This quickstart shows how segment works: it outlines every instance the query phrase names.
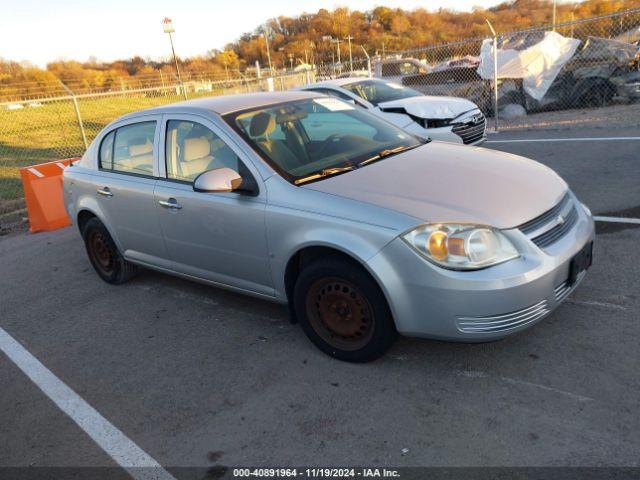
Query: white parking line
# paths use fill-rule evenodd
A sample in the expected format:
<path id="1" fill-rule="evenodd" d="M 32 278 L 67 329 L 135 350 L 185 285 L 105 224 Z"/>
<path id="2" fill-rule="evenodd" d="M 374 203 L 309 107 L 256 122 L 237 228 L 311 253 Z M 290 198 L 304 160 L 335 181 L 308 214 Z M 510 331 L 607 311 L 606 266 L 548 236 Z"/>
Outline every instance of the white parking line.
<path id="1" fill-rule="evenodd" d="M 59 379 L 17 341 L 0 327 L 0 348 L 15 365 L 32 380 L 41 391 L 46 395 L 108 454 L 114 461 L 128 472 L 135 480 L 176 480 L 170 473 L 107 420 L 69 387 Z"/>
<path id="2" fill-rule="evenodd" d="M 626 307 L 617 304 L 613 304 L 608 302 L 593 301 L 587 300 L 576 300 L 572 298 L 569 298 L 564 301 L 571 304 L 586 306 L 590 307 L 592 306 L 605 308 L 607 309 L 626 310 Z"/>
<path id="3" fill-rule="evenodd" d="M 586 402 L 587 401 L 593 401 L 592 398 L 573 393 L 568 391 L 562 390 L 544 385 L 504 376 L 495 376 L 483 371 L 473 370 L 460 370 L 456 374 L 470 378 L 496 378 L 504 382 L 512 384 L 525 386 L 543 390 L 569 397 L 575 400 Z"/>
<path id="4" fill-rule="evenodd" d="M 601 222 L 622 223 L 635 224 L 640 224 L 640 219 L 632 218 L 619 217 L 599 216 L 594 216 L 594 220 Z"/>
<path id="5" fill-rule="evenodd" d="M 582 142 L 605 141 L 640 141 L 640 137 L 590 137 L 574 138 L 569 137 L 565 138 L 523 139 L 488 140 L 485 142 L 486 144 L 493 143 L 524 143 L 547 142 Z"/>

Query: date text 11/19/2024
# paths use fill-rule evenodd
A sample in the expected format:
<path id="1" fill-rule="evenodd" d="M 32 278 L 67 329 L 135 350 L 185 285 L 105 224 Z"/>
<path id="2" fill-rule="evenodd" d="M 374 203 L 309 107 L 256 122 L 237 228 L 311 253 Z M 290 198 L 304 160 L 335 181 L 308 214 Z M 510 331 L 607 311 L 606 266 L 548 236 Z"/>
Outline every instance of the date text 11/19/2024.
<path id="1" fill-rule="evenodd" d="M 232 470 L 234 478 L 240 478 L 244 477 L 251 478 L 342 478 L 400 478 L 400 473 L 393 469 L 379 468 L 307 468 L 303 469 L 291 468 L 237 468 Z"/>

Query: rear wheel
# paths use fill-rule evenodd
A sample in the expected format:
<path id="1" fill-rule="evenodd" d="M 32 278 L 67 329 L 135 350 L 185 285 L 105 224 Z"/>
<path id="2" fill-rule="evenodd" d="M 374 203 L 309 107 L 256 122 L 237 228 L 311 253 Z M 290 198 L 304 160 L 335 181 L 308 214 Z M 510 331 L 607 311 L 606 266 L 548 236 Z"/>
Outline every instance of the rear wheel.
<path id="1" fill-rule="evenodd" d="M 85 225 L 82 233 L 89 260 L 99 276 L 105 281 L 112 284 L 121 284 L 133 277 L 137 270 L 135 265 L 125 260 L 119 251 L 108 231 L 102 222 L 97 218 L 92 218 Z"/>
<path id="2" fill-rule="evenodd" d="M 373 360 L 385 353 L 392 344 L 397 335 L 391 314 L 382 291 L 368 273 L 359 266 L 336 255 L 313 262 L 303 270 L 297 280 L 294 292 L 294 305 L 297 317 L 303 329 L 312 342 L 325 353 L 338 359 L 353 362 L 364 362 Z"/>

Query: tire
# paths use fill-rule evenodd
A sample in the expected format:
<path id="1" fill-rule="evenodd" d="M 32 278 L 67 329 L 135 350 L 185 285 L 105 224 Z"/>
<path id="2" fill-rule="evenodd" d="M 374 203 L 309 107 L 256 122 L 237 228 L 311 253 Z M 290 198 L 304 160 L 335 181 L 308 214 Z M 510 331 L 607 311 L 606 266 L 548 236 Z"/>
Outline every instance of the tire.
<path id="1" fill-rule="evenodd" d="M 328 355 L 343 361 L 354 362 L 368 362 L 380 357 L 391 347 L 397 336 L 394 322 L 383 292 L 371 276 L 360 266 L 334 255 L 314 261 L 301 272 L 296 282 L 293 297 L 295 313 L 305 333 L 318 348 Z"/>
<path id="2" fill-rule="evenodd" d="M 112 284 L 121 284 L 126 282 L 132 278 L 137 272 L 137 267 L 133 264 L 125 260 L 120 252 L 105 226 L 99 219 L 94 217 L 87 222 L 83 229 L 82 234 L 89 259 L 97 274 L 106 282 Z"/>

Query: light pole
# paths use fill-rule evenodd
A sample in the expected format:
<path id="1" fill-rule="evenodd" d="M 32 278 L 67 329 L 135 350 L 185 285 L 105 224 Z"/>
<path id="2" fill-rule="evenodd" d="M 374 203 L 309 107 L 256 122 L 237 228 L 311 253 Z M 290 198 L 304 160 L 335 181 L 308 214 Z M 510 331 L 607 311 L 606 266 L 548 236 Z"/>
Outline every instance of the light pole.
<path id="1" fill-rule="evenodd" d="M 177 77 L 185 100 L 187 99 L 186 89 L 184 87 L 180 74 L 178 61 L 175 52 L 174 45 L 172 39 L 172 34 L 175 30 L 171 19 L 166 16 L 163 20 L 163 31 L 169 35 L 170 42 L 173 58 L 175 65 Z"/>
<path id="2" fill-rule="evenodd" d="M 553 0 L 553 4 L 552 23 L 552 30 L 555 31 L 556 21 L 556 14 L 557 0 Z"/>

